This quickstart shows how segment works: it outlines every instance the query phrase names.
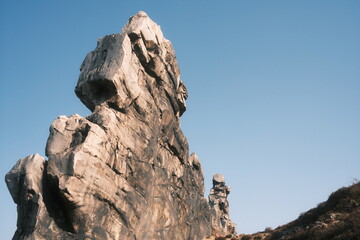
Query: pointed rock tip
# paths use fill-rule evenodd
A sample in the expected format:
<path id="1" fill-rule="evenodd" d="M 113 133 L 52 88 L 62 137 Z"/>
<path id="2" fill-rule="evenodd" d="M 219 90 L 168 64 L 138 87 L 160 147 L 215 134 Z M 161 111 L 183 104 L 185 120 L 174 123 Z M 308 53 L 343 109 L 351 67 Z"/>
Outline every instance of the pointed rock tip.
<path id="1" fill-rule="evenodd" d="M 136 31 L 145 26 L 147 26 L 151 28 L 151 29 L 156 28 L 157 24 L 143 11 L 139 11 L 134 15 L 130 17 L 128 22 L 124 27 L 122 31 L 123 32 L 127 32 L 127 33 Z"/>
<path id="2" fill-rule="evenodd" d="M 127 34 L 131 34 L 133 38 L 136 36 L 136 38 L 142 37 L 147 44 L 151 44 L 155 43 L 159 45 L 164 41 L 165 41 L 163 34 L 159 25 L 154 22 L 145 12 L 141 11 L 138 12 L 138 13 L 131 17 L 130 18 L 127 24 L 123 27 L 122 32 L 123 33 Z"/>
<path id="3" fill-rule="evenodd" d="M 225 179 L 223 175 L 218 173 L 216 174 L 214 174 L 213 177 L 213 182 L 220 183 L 225 183 Z"/>
<path id="4" fill-rule="evenodd" d="M 143 11 L 139 11 L 136 15 L 140 17 L 148 17 L 147 13 Z"/>
<path id="5" fill-rule="evenodd" d="M 151 19 L 150 18 L 147 14 L 147 13 L 143 11 L 140 11 L 138 12 L 134 15 L 129 18 L 129 20 L 128 24 L 130 24 L 132 22 L 137 21 L 142 18 L 144 19 L 145 18 Z"/>

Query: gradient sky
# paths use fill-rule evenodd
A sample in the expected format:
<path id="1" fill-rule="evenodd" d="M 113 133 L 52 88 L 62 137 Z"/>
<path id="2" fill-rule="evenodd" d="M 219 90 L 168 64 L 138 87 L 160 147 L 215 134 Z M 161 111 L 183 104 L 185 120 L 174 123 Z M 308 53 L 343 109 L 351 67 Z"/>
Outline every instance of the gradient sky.
<path id="1" fill-rule="evenodd" d="M 263 230 L 268 226 L 274 228 L 297 218 L 299 214 L 326 200 L 330 193 L 341 187 L 349 185 L 360 176 L 360 1 L 305 0 L 299 1 L 152 1 L 104 1 L 86 0 L 69 1 L 0 1 L 0 174 L 3 180 L 5 175 L 19 159 L 34 153 L 43 155 L 50 124 L 57 116 L 77 113 L 84 116 L 91 114 L 75 96 L 74 91 L 79 72 L 79 67 L 87 53 L 95 48 L 97 38 L 120 31 L 130 16 L 141 10 L 145 11 L 162 29 L 166 38 L 172 42 L 180 65 L 181 77 L 189 90 L 188 108 L 181 120 L 182 128 L 189 141 L 191 151 L 196 152 L 202 162 L 208 194 L 213 173 L 222 173 L 232 190 L 230 194 L 230 212 L 232 220 L 238 224 L 238 232 L 250 233 Z M 16 228 L 16 208 L 2 179 L 0 183 L 1 209 L 0 231 L 3 239 L 10 239 Z"/>

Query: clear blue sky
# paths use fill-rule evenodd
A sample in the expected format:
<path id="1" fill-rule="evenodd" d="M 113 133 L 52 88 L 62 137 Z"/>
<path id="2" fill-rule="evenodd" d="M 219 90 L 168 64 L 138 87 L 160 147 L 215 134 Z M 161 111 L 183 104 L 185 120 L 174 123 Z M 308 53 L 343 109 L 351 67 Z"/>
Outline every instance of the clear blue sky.
<path id="1" fill-rule="evenodd" d="M 62 1 L 1 1 L 0 6 L 0 155 L 0 176 L 4 176 L 19 159 L 36 152 L 43 155 L 50 124 L 59 115 L 70 115 L 76 113 L 85 116 L 91 114 L 75 96 L 74 91 L 81 63 L 87 53 L 95 48 L 97 38 L 120 31 L 130 16 L 143 9 L 156 23 L 160 24 L 165 35 L 173 44 L 179 61 L 182 79 L 189 90 L 188 111 L 182 116 L 182 127 L 190 143 L 190 149 L 198 154 L 204 168 L 207 193 L 210 187 L 212 174 L 223 173 L 227 182 L 231 186 L 230 203 L 231 218 L 238 224 L 238 231 L 247 233 L 259 231 L 269 226 L 274 228 L 297 218 L 300 213 L 327 199 L 330 193 L 340 187 L 351 184 L 354 178 L 360 179 L 360 1 L 305 0 L 301 1 L 138 1 L 99 1 L 92 0 Z M 0 231 L 5 239 L 9 239 L 15 230 L 16 220 L 16 208 L 2 179 L 0 183 L 1 209 Z"/>

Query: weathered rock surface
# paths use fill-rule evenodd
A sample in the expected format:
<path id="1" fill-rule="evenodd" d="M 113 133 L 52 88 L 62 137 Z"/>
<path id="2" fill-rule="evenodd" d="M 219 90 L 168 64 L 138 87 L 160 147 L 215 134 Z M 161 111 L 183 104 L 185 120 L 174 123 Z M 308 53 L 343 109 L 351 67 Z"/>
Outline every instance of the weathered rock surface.
<path id="1" fill-rule="evenodd" d="M 180 73 L 172 45 L 163 35 L 159 27 L 142 11 L 131 18 L 121 33 L 108 35 L 98 41 L 96 49 L 88 54 L 81 66 L 81 72 L 75 91 L 80 99 L 93 113 L 86 118 L 76 115 L 59 117 L 52 123 L 46 149 L 47 160 L 38 155 L 33 155 L 20 160 L 6 176 L 6 182 L 13 198 L 18 207 L 18 223 L 14 239 L 201 239 L 211 233 L 211 222 L 216 223 L 226 221 L 225 229 L 215 228 L 228 233 L 228 204 L 226 198 L 228 191 L 221 181 L 214 188 L 209 204 L 204 197 L 204 180 L 200 162 L 195 154 L 189 155 L 188 143 L 179 126 L 179 118 L 186 109 L 187 90 L 180 78 Z"/>
<path id="2" fill-rule="evenodd" d="M 215 214 L 212 214 L 212 230 L 213 236 L 229 236 L 227 237 L 235 236 L 236 232 L 236 225 L 230 220 L 229 213 L 229 204 L 227 198 L 230 191 L 230 187 L 225 185 L 225 180 L 223 175 L 219 174 L 215 174 L 213 177 L 213 186 L 210 192 L 209 199 L 209 203 L 211 207 L 215 212 Z"/>

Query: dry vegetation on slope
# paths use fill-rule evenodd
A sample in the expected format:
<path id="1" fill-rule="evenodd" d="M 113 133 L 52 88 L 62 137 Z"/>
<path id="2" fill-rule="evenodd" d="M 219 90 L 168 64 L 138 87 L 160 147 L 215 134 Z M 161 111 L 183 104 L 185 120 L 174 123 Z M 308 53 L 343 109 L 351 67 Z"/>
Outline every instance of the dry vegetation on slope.
<path id="1" fill-rule="evenodd" d="M 240 240 L 360 240 L 360 183 L 356 183 L 351 186 L 342 188 L 331 194 L 327 201 L 319 204 L 318 206 L 302 214 L 294 221 L 279 227 L 274 230 L 270 230 L 249 235 L 242 234 L 234 238 L 217 238 L 217 240 L 227 239 Z"/>

